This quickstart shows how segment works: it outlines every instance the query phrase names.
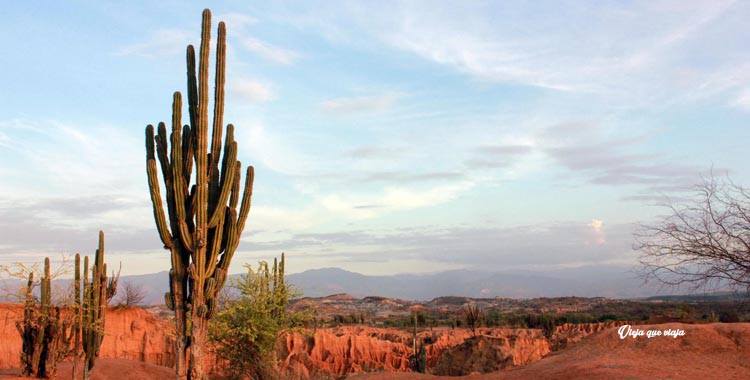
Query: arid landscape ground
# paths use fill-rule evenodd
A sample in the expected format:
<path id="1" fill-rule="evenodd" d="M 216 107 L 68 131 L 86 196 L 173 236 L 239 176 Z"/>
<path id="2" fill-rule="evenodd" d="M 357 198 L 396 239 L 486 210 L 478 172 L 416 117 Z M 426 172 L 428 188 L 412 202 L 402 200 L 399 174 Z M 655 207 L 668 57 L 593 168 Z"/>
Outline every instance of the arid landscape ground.
<path id="1" fill-rule="evenodd" d="M 685 336 L 633 337 L 619 338 L 618 327 L 629 322 L 619 321 L 557 325 L 548 337 L 541 328 L 478 327 L 475 335 L 469 328 L 440 326 L 419 328 L 418 339 L 426 343 L 427 374 L 414 373 L 409 365 L 413 336 L 410 328 L 375 327 L 370 323 L 335 323 L 335 317 L 343 309 L 351 311 L 370 300 L 339 296 L 297 301 L 309 304 L 314 302 L 320 309 L 320 327 L 296 329 L 281 335 L 276 346 L 277 365 L 286 379 L 412 379 L 453 378 L 482 379 L 650 379 L 654 378 L 693 379 L 702 378 L 745 379 L 750 377 L 750 323 L 634 323 L 632 327 L 647 330 L 683 329 Z M 92 374 L 94 379 L 120 379 L 124 372 L 131 378 L 160 378 L 173 375 L 174 354 L 171 322 L 159 307 L 110 310 L 106 316 L 106 332 L 99 360 Z M 22 317 L 23 309 L 21 305 L 3 304 L 0 308 L 0 379 L 17 379 L 21 342 L 14 323 Z M 595 304 L 622 301 L 577 299 L 524 300 L 517 303 L 543 304 L 562 311 L 568 308 L 588 310 Z M 207 365 L 218 379 L 222 364 L 211 355 Z M 59 378 L 69 378 L 70 363 L 62 363 L 58 371 Z M 422 310 L 441 309 L 439 300 L 422 306 Z M 402 301 L 379 298 L 381 304 L 397 304 Z M 398 320 L 398 309 L 383 308 L 384 312 L 391 309 L 393 320 Z M 408 306 L 414 310 L 416 301 Z"/>

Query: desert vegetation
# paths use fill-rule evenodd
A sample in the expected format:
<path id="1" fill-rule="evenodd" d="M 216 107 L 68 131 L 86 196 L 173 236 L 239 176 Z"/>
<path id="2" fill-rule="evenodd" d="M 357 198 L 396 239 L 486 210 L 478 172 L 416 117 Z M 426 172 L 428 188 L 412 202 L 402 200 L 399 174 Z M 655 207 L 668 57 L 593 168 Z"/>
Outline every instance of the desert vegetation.
<path id="1" fill-rule="evenodd" d="M 310 317 L 305 311 L 293 312 L 287 308 L 289 300 L 297 294 L 293 288 L 284 281 L 285 259 L 283 253 L 280 261 L 274 260 L 272 270 L 266 261 L 261 261 L 255 270 L 246 264 L 246 272 L 232 281 L 230 287 L 239 294 L 222 310 L 217 313 L 210 326 L 210 340 L 218 357 L 227 363 L 226 371 L 228 375 L 239 378 L 245 377 L 261 379 L 275 377 L 275 349 L 279 334 L 304 325 Z"/>
<path id="2" fill-rule="evenodd" d="M 73 364 L 72 378 L 78 379 L 81 359 L 83 361 L 82 372 L 83 379 L 88 380 L 95 363 L 104 335 L 104 324 L 106 312 L 109 302 L 116 293 L 119 274 L 107 279 L 107 266 L 104 260 L 104 234 L 100 230 L 98 246 L 93 264 L 89 271 L 89 257 L 85 256 L 83 264 L 83 278 L 81 278 L 81 262 L 79 253 L 75 255 L 73 287 L 72 292 L 73 303 L 69 305 L 55 305 L 52 301 L 51 271 L 49 257 L 44 260 L 43 275 L 39 282 L 39 299 L 34 296 L 34 272 L 29 273 L 25 294 L 23 321 L 17 322 L 17 329 L 22 338 L 21 362 L 23 375 L 44 378 L 55 378 L 57 363 L 71 357 Z"/>
<path id="3" fill-rule="evenodd" d="M 177 335 L 176 372 L 180 379 L 205 379 L 207 375 L 203 367 L 209 323 L 216 310 L 218 294 L 226 282 L 228 269 L 238 245 L 250 210 L 254 173 L 252 165 L 247 167 L 244 189 L 240 195 L 241 164 L 237 159 L 237 143 L 234 139 L 234 126 L 228 123 L 222 147 L 226 50 L 226 28 L 224 22 L 219 22 L 216 49 L 215 80 L 211 142 L 209 148 L 209 49 L 211 29 L 211 13 L 208 9 L 203 10 L 198 68 L 196 73 L 196 54 L 193 45 L 187 46 L 187 85 L 189 124 L 182 124 L 182 97 L 180 91 L 173 94 L 171 131 L 169 137 L 164 123 L 158 123 L 156 136 L 153 125 L 148 125 L 146 129 L 147 173 L 156 226 L 163 245 L 171 253 L 170 292 L 165 295 L 166 304 L 174 311 Z M 166 198 L 168 213 L 164 212 L 157 170 L 156 156 L 159 160 Z M 190 186 L 191 177 L 196 181 Z"/>

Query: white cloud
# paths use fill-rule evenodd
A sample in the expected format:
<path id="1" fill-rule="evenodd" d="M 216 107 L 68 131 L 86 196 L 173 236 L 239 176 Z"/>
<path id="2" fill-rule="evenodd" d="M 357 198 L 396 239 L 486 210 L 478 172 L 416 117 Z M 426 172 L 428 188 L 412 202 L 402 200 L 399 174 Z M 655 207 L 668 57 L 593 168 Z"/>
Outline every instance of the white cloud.
<path id="1" fill-rule="evenodd" d="M 344 97 L 327 100 L 321 103 L 321 107 L 326 111 L 335 113 L 346 114 L 369 112 L 378 112 L 386 110 L 392 107 L 396 100 L 403 96 L 396 93 L 387 93 L 387 94 L 367 96 L 349 97 Z"/>
<path id="2" fill-rule="evenodd" d="M 132 181 L 132 178 L 143 179 L 144 163 L 143 141 L 126 130 L 108 125 L 100 125 L 81 126 L 53 120 L 16 120 L 0 121 L 0 129 L 7 134 L 9 143 L 7 148 L 16 159 L 16 164 L 9 168 L 12 174 L 4 179 L 4 185 L 1 194 L 11 197 L 20 193 L 28 196 L 53 194 L 58 197 L 88 195 L 117 192 L 139 192 L 144 181 Z"/>
<path id="3" fill-rule="evenodd" d="M 235 78 L 230 85 L 232 92 L 242 99 L 255 103 L 265 102 L 275 100 L 276 96 L 270 84 L 264 83 L 254 79 L 244 78 Z"/>
<path id="4" fill-rule="evenodd" d="M 591 234 L 590 238 L 585 243 L 590 244 L 602 245 L 606 243 L 606 238 L 603 229 L 604 224 L 602 220 L 597 219 L 593 219 L 588 225 L 591 229 Z"/>
<path id="5" fill-rule="evenodd" d="M 333 194 L 322 197 L 319 201 L 324 208 L 332 212 L 354 219 L 363 219 L 372 218 L 384 214 L 399 211 L 430 207 L 445 203 L 455 199 L 465 192 L 474 187 L 474 183 L 469 181 L 464 181 L 454 184 L 442 185 L 424 189 L 397 187 L 388 187 L 378 194 L 372 195 Z"/>
<path id="6" fill-rule="evenodd" d="M 167 56 L 175 54 L 183 51 L 187 45 L 189 40 L 189 33 L 183 30 L 173 29 L 162 29 L 154 32 L 146 42 L 138 43 L 125 46 L 119 49 L 115 54 L 121 56 L 138 56 L 152 58 Z"/>
<path id="7" fill-rule="evenodd" d="M 246 49 L 268 60 L 285 65 L 291 65 L 299 58 L 299 54 L 293 51 L 273 45 L 269 43 L 250 36 L 240 36 L 240 44 Z"/>
<path id="8" fill-rule="evenodd" d="M 750 89 L 746 89 L 739 93 L 731 104 L 734 107 L 742 109 L 746 111 L 750 111 Z"/>
<path id="9" fill-rule="evenodd" d="M 385 9 L 364 3 L 350 3 L 346 5 L 317 6 L 301 16 L 296 12 L 287 15 L 295 26 L 311 28 L 335 42 L 355 45 L 359 48 L 381 49 L 383 44 L 415 55 L 429 61 L 455 69 L 483 82 L 514 83 L 571 92 L 596 94 L 600 99 L 606 96 L 620 108 L 662 105 L 708 98 L 750 80 L 750 68 L 743 64 L 749 59 L 742 31 L 747 31 L 745 20 L 750 8 L 745 2 L 727 1 L 684 1 L 566 4 L 531 3 L 523 7 L 494 2 L 474 2 L 458 7 L 435 7 L 423 2 L 397 2 Z"/>
<path id="10" fill-rule="evenodd" d="M 233 12 L 225 14 L 219 16 L 217 20 L 224 21 L 229 32 L 240 31 L 244 30 L 248 26 L 256 24 L 258 21 L 255 17 L 242 13 Z"/>

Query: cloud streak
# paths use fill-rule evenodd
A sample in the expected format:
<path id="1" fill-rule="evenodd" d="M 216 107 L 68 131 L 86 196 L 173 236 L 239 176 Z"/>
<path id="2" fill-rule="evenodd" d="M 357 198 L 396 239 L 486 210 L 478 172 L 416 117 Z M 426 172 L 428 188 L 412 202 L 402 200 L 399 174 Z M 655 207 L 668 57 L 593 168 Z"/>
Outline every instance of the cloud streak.
<path id="1" fill-rule="evenodd" d="M 345 97 L 330 99 L 321 103 L 322 109 L 328 112 L 346 115 L 385 111 L 391 108 L 402 95 L 393 93 L 365 96 Z"/>

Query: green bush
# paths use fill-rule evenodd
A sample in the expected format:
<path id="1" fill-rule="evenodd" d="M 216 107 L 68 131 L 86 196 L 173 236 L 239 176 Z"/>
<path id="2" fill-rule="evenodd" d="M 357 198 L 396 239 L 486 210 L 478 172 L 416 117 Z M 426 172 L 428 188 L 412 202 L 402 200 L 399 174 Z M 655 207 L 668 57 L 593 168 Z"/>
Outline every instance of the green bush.
<path id="1" fill-rule="evenodd" d="M 247 272 L 235 280 L 231 286 L 239 293 L 237 298 L 228 302 L 224 310 L 218 313 L 211 323 L 209 336 L 215 347 L 217 355 L 228 363 L 227 374 L 233 378 L 243 378 L 264 379 L 273 377 L 273 365 L 275 345 L 279 333 L 286 329 L 298 326 L 305 322 L 307 315 L 302 313 L 294 313 L 287 310 L 289 299 L 297 295 L 284 280 L 284 255 L 279 266 L 274 259 L 273 271 L 269 271 L 267 262 L 260 262 L 256 272 L 251 266 L 246 265 Z"/>

